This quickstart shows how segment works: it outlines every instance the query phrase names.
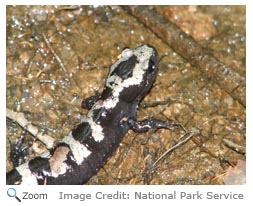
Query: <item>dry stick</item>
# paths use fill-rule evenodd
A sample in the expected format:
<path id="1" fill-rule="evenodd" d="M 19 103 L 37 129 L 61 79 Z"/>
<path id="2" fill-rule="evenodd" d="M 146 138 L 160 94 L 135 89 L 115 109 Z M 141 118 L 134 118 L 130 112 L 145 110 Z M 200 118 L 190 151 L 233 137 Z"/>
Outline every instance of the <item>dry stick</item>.
<path id="1" fill-rule="evenodd" d="M 58 56 L 52 47 L 51 47 L 49 39 L 48 39 L 44 33 L 42 33 L 42 36 L 46 44 L 50 51 L 56 59 L 57 62 L 61 68 L 65 73 L 69 73 L 68 72 L 59 56 Z"/>
<path id="2" fill-rule="evenodd" d="M 223 139 L 223 141 L 224 145 L 225 145 L 231 149 L 239 153 L 244 155 L 245 153 L 246 155 L 246 147 L 242 146 L 239 145 L 233 142 L 228 139 Z"/>
<path id="3" fill-rule="evenodd" d="M 198 67 L 207 78 L 213 80 L 224 90 L 246 108 L 246 97 L 245 93 L 246 89 L 246 83 L 245 78 L 246 77 L 242 76 L 229 66 L 223 63 L 211 55 L 207 53 L 203 47 L 191 37 L 181 30 L 179 27 L 162 16 L 161 14 L 147 6 L 123 6 L 123 9 L 139 20 L 142 23 L 146 26 L 166 43 L 176 52 L 191 63 L 191 65 Z"/>
<path id="4" fill-rule="evenodd" d="M 165 152 L 153 163 L 152 168 L 156 168 L 155 167 L 157 164 L 159 162 L 166 156 L 173 151 L 186 143 L 194 136 L 194 132 L 192 131 L 188 132 L 186 132 L 183 136 L 179 138 L 180 141 L 176 144 L 170 148 Z"/>
<path id="5" fill-rule="evenodd" d="M 33 125 L 32 124 L 32 123 L 28 121 L 25 117 L 24 113 L 19 112 L 15 112 L 7 108 L 6 111 L 6 116 L 10 119 L 16 122 L 23 128 L 30 133 L 36 138 L 40 140 L 41 142 L 45 144 L 48 149 L 52 148 L 54 144 L 54 140 L 51 136 L 43 134 L 44 133 L 39 132 L 39 129 Z"/>
<path id="6" fill-rule="evenodd" d="M 64 65 L 60 57 L 59 57 L 51 46 L 50 43 L 50 41 L 44 33 L 42 33 L 42 36 L 45 42 L 51 53 L 52 53 L 60 67 L 63 71 L 64 72 L 68 75 L 71 80 L 72 78 L 75 84 L 76 84 L 78 89 L 81 91 L 82 91 L 80 85 L 78 83 L 74 74 L 68 72 L 68 71 Z"/>

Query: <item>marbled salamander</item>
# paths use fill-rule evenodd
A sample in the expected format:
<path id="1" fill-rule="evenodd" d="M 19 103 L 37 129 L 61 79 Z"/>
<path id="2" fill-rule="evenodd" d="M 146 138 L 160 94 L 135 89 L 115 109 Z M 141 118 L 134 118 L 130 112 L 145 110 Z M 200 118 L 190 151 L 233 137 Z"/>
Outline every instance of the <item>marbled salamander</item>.
<path id="1" fill-rule="evenodd" d="M 103 91 L 91 108 L 87 116 L 83 118 L 79 124 L 60 142 L 50 151 L 14 169 L 7 173 L 7 184 L 63 184 L 67 185 L 74 184 L 83 184 L 96 174 L 98 170 L 102 167 L 119 145 L 124 135 L 131 129 L 136 132 L 145 132 L 152 128 L 158 129 L 163 128 L 169 129 L 173 126 L 181 124 L 170 122 L 166 122 L 156 119 L 146 119 L 141 121 L 137 121 L 137 106 L 143 98 L 149 91 L 156 78 L 158 70 L 158 56 L 155 48 L 148 45 L 144 45 L 132 50 L 128 49 L 123 50 L 117 61 L 112 65 Z"/>

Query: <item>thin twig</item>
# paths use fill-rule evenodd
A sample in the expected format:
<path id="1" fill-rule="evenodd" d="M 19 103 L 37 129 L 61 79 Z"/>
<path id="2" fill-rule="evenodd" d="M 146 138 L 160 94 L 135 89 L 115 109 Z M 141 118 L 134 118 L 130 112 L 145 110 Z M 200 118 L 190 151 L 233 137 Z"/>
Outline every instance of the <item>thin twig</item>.
<path id="1" fill-rule="evenodd" d="M 231 141 L 227 139 L 223 139 L 223 141 L 224 145 L 237 152 L 244 155 L 245 153 L 246 155 L 246 148 Z"/>
<path id="2" fill-rule="evenodd" d="M 43 32 L 42 34 L 43 38 L 45 42 L 51 53 L 52 53 L 60 67 L 68 76 L 69 78 L 73 80 L 73 81 L 76 85 L 80 91 L 82 91 L 80 86 L 77 81 L 76 78 L 75 74 L 71 73 L 70 74 L 64 65 L 62 60 L 61 59 L 56 53 L 50 44 L 50 41 L 49 40 Z"/>
<path id="3" fill-rule="evenodd" d="M 185 140 L 180 141 L 165 152 L 153 163 L 152 168 L 156 168 L 155 167 L 158 163 L 159 162 L 166 156 L 173 151 L 179 147 L 183 145 L 189 141 L 194 135 L 194 132 L 192 131 L 190 131 L 186 133 L 179 138 L 179 140 L 183 139 Z"/>
<path id="4" fill-rule="evenodd" d="M 43 38 L 46 44 L 50 51 L 53 55 L 58 63 L 61 69 L 66 73 L 68 73 L 68 72 L 59 56 L 58 56 L 54 50 L 51 46 L 49 40 L 43 32 L 42 34 Z"/>
<path id="5" fill-rule="evenodd" d="M 54 138 L 51 137 L 51 136 L 44 134 L 41 132 L 39 132 L 39 129 L 33 125 L 32 124 L 32 123 L 28 121 L 25 117 L 24 113 L 20 112 L 15 112 L 7 108 L 6 110 L 6 114 L 7 118 L 8 118 L 16 122 L 23 128 L 30 133 L 36 138 L 40 140 L 41 142 L 45 144 L 48 149 L 50 149 L 53 147 L 54 143 Z"/>

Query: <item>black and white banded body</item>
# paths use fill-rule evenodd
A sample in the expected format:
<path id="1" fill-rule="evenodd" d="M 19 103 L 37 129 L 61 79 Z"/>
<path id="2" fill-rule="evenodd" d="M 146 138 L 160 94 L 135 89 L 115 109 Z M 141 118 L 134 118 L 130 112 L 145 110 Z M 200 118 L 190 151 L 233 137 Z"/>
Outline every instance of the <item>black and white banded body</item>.
<path id="1" fill-rule="evenodd" d="M 122 139 L 129 129 L 139 132 L 145 132 L 152 128 L 170 128 L 178 123 L 168 123 L 155 119 L 147 119 L 138 122 L 136 119 L 138 105 L 143 98 L 150 90 L 156 78 L 158 69 L 158 56 L 155 48 L 148 45 L 144 45 L 132 50 L 128 49 L 123 50 L 117 61 L 112 65 L 103 91 L 91 108 L 87 116 L 83 118 L 81 122 L 51 150 L 36 158 L 14 169 L 7 173 L 7 184 L 24 184 L 28 185 L 37 184 L 83 184 L 96 174 L 99 169 L 103 166 L 108 158 L 115 151 Z"/>

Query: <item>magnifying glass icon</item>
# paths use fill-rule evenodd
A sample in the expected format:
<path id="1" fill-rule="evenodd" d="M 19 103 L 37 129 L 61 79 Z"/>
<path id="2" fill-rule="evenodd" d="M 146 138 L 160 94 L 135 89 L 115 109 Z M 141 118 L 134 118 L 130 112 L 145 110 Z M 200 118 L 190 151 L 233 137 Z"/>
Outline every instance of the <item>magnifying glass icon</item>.
<path id="1" fill-rule="evenodd" d="M 7 195 L 10 197 L 15 197 L 20 203 L 21 201 L 16 195 L 16 190 L 13 188 L 9 188 L 7 191 Z"/>

